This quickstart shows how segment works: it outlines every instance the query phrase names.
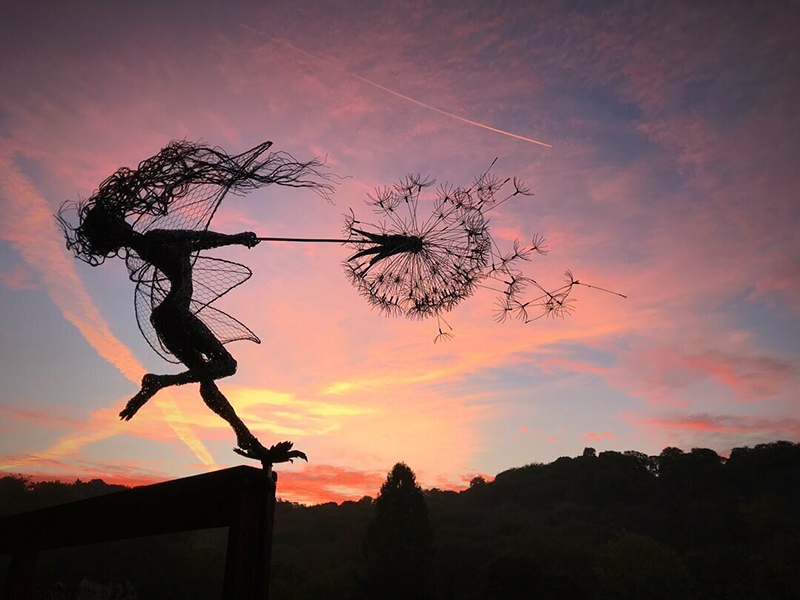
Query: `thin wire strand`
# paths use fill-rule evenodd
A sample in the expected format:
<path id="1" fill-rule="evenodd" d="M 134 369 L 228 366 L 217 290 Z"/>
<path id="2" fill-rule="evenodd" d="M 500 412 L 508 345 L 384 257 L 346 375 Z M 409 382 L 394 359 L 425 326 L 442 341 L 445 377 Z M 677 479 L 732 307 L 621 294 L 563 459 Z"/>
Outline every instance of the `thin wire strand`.
<path id="1" fill-rule="evenodd" d="M 344 244 L 353 242 L 355 240 L 326 238 L 299 238 L 277 237 L 257 237 L 256 239 L 260 241 L 292 242 L 326 243 L 339 243 Z"/>

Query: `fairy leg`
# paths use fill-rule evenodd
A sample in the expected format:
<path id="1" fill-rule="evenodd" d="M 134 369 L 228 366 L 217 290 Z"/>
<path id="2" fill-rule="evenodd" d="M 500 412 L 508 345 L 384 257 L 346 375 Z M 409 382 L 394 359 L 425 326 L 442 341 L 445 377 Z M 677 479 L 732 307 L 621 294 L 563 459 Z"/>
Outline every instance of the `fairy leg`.
<path id="1" fill-rule="evenodd" d="M 197 369 L 190 369 L 182 373 L 174 375 L 167 375 L 147 374 L 143 377 L 140 391 L 128 402 L 124 410 L 120 412 L 120 419 L 129 420 L 159 391 L 165 387 L 221 378 L 233 375 L 236 369 L 236 362 L 229 354 L 230 361 L 220 358 L 218 362 L 214 360 L 204 361 L 201 356 Z"/>
<path id="2" fill-rule="evenodd" d="M 261 451 L 266 450 L 249 430 L 237 415 L 227 399 L 212 380 L 208 380 L 200 382 L 200 393 L 202 398 L 208 407 L 216 414 L 221 417 L 231 425 L 237 437 L 237 444 L 242 450 Z"/>
<path id="3" fill-rule="evenodd" d="M 146 402 L 156 394 L 163 386 L 159 385 L 158 380 L 159 376 L 152 374 L 145 374 L 142 379 L 141 388 L 139 392 L 127 403 L 125 408 L 119 415 L 121 420 L 130 420 Z"/>
<path id="4" fill-rule="evenodd" d="M 160 387 L 181 384 L 192 381 L 200 381 L 200 394 L 207 406 L 231 425 L 237 437 L 237 443 L 241 448 L 257 452 L 266 450 L 236 414 L 234 409 L 216 385 L 213 380 L 235 374 L 237 363 L 224 347 L 200 320 L 194 317 L 201 327 L 196 328 L 197 335 L 202 334 L 200 348 L 175 344 L 169 348 L 190 370 L 177 375 L 160 375 Z M 209 357 L 208 361 L 204 360 L 203 354 Z"/>
<path id="5" fill-rule="evenodd" d="M 201 397 L 212 410 L 227 421 L 235 431 L 239 447 L 256 451 L 265 450 L 236 414 L 233 408 L 212 380 L 234 374 L 236 370 L 236 362 L 223 346 L 197 317 L 192 316 L 191 330 L 194 334 L 190 340 L 179 340 L 162 335 L 165 344 L 170 351 L 189 368 L 186 372 L 174 375 L 146 375 L 143 381 L 142 390 L 129 403 L 120 416 L 127 421 L 159 390 L 164 387 L 199 381 Z M 181 330 L 186 331 L 186 322 Z M 208 356 L 209 360 L 204 359 L 204 355 Z"/>
<path id="6" fill-rule="evenodd" d="M 141 392 L 134 397 L 120 415 L 124 419 L 128 420 L 162 387 L 200 381 L 200 395 L 209 408 L 228 422 L 234 430 L 239 448 L 233 449 L 240 455 L 261 461 L 265 465 L 301 458 L 307 461 L 306 454 L 297 450 L 292 450 L 292 442 L 282 442 L 267 449 L 256 438 L 236 414 L 234 409 L 215 384 L 214 380 L 235 374 L 237 363 L 210 330 L 199 318 L 191 314 L 171 315 L 168 323 L 154 311 L 154 323 L 166 347 L 183 363 L 188 367 L 188 371 L 175 375 L 145 375 Z"/>
<path id="7" fill-rule="evenodd" d="M 297 450 L 292 450 L 292 442 L 282 442 L 274 445 L 267 449 L 260 442 L 249 430 L 237 415 L 228 401 L 213 381 L 201 381 L 200 388 L 201 397 L 209 408 L 228 422 L 236 433 L 238 448 L 233 448 L 235 452 L 245 457 L 261 461 L 265 466 L 280 462 L 292 461 L 295 457 L 307 460 L 305 453 Z"/>
<path id="8" fill-rule="evenodd" d="M 165 346 L 182 362 L 187 366 L 188 370 L 178 374 L 159 375 L 147 374 L 143 377 L 141 390 L 128 402 L 126 407 L 119 415 L 124 420 L 130 420 L 145 403 L 164 387 L 208 380 L 213 380 L 233 375 L 236 371 L 236 361 L 201 320 L 187 311 L 176 310 L 171 307 L 162 305 L 153 311 L 152 322 Z"/>

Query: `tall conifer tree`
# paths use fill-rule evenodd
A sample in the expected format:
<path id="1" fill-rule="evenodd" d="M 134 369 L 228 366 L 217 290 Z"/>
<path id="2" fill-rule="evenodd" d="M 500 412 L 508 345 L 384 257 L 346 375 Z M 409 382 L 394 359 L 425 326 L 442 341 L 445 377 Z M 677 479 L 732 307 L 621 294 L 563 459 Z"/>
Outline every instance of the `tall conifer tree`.
<path id="1" fill-rule="evenodd" d="M 375 503 L 375 516 L 368 527 L 365 539 L 364 548 L 368 563 L 368 580 L 371 597 L 390 599 L 419 599 L 429 597 L 428 591 L 433 537 L 425 498 L 412 470 L 405 463 L 397 463 L 389 474 Z"/>

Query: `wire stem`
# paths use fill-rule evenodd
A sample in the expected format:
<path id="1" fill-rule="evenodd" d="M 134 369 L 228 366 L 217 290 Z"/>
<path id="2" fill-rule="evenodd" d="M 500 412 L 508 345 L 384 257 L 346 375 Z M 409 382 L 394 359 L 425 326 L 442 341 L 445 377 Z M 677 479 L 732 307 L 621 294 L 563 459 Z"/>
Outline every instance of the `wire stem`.
<path id="1" fill-rule="evenodd" d="M 347 243 L 354 240 L 323 238 L 296 238 L 274 237 L 258 237 L 257 240 L 262 241 L 292 242 L 300 242 L 323 243 Z"/>

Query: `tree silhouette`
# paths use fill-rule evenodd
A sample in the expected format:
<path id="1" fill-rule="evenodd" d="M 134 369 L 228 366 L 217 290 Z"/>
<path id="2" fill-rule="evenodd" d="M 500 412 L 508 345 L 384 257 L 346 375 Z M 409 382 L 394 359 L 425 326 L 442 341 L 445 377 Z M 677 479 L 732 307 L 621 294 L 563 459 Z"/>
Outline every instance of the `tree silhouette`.
<path id="1" fill-rule="evenodd" d="M 469 487 L 472 488 L 480 486 L 485 486 L 487 483 L 486 479 L 482 476 L 479 475 L 472 478 L 469 483 Z"/>
<path id="2" fill-rule="evenodd" d="M 275 600 L 360 600 L 414 598 L 471 600 L 529 598 L 540 600 L 604 600 L 608 598 L 702 598 L 795 600 L 800 597 L 800 460 L 800 444 L 784 441 L 733 449 L 726 460 L 710 450 L 667 448 L 660 456 L 634 452 L 598 451 L 595 457 L 562 457 L 549 464 L 534 463 L 504 471 L 463 491 L 426 489 L 423 502 L 407 467 L 401 464 L 383 488 L 378 517 L 373 499 L 308 506 L 279 501 L 276 508 L 271 597 Z M 71 599 L 100 585 L 119 590 L 129 581 L 139 597 L 154 600 L 201 600 L 220 597 L 225 553 L 225 530 L 213 529 L 104 545 L 90 545 L 42 553 L 32 598 Z M 101 481 L 63 483 L 0 476 L 0 516 L 120 490 Z M 431 553 L 430 544 L 407 541 L 430 538 L 425 511 L 436 534 L 436 551 Z M 4 582 L 9 556 L 0 556 L 0 589 Z M 369 562 L 373 588 L 366 587 Z"/>
<path id="3" fill-rule="evenodd" d="M 661 544 L 645 536 L 630 532 L 625 532 L 616 540 L 609 542 L 599 554 L 594 570 L 600 586 L 605 591 L 600 597 L 609 598 L 627 598 L 631 600 L 649 600 L 681 598 L 690 598 L 694 596 L 690 576 L 682 560 L 678 555 Z"/>
<path id="4" fill-rule="evenodd" d="M 375 516 L 368 526 L 364 543 L 364 550 L 368 565 L 368 588 L 370 597 L 390 599 L 412 599 L 429 597 L 427 593 L 432 552 L 432 532 L 425 498 L 413 472 L 405 463 L 397 463 L 388 475 L 375 502 Z"/>

